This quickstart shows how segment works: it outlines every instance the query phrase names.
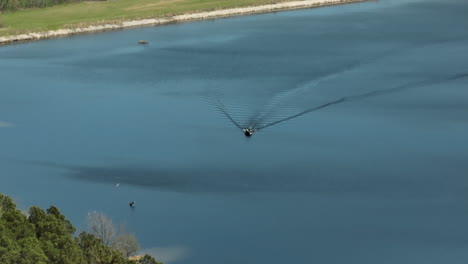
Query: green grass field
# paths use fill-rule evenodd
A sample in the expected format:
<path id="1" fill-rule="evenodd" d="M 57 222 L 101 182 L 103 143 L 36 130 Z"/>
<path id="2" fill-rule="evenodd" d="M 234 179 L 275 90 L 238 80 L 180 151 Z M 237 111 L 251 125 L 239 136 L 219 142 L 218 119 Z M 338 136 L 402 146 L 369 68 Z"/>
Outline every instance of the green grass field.
<path id="1" fill-rule="evenodd" d="M 38 32 L 63 28 L 74 27 L 133 19 L 154 18 L 169 16 L 176 14 L 190 13 L 204 11 L 227 8 L 259 5 L 266 4 L 284 2 L 288 0 L 110 0 L 106 1 L 93 1 L 68 4 L 45 8 L 30 9 L 9 13 L 0 14 L 0 36 L 12 35 L 30 32 Z"/>

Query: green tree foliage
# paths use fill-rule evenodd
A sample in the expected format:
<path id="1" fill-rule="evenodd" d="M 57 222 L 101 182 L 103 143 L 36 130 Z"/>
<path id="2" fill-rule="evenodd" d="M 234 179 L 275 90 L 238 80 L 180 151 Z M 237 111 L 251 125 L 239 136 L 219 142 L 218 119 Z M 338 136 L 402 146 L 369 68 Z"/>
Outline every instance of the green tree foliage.
<path id="1" fill-rule="evenodd" d="M 38 240 L 34 237 L 29 237 L 18 241 L 19 247 L 20 245 L 19 258 L 20 258 L 18 262 L 15 263 L 22 264 L 44 264 L 48 263 L 48 259 L 46 255 L 44 253 L 41 248 Z"/>
<path id="2" fill-rule="evenodd" d="M 20 250 L 19 246 L 13 237 L 15 237 L 14 236 L 11 231 L 7 230 L 9 229 L 4 226 L 3 219 L 1 219 L 0 222 L 0 263 L 4 263 L 7 264 L 12 263 L 19 258 L 19 250 Z"/>
<path id="3" fill-rule="evenodd" d="M 125 233 L 119 235 L 112 241 L 118 243 L 120 251 L 102 243 L 102 239 L 94 235 L 83 232 L 79 236 L 74 238 L 73 235 L 76 230 L 70 221 L 65 218 L 56 207 L 52 206 L 45 211 L 35 206 L 29 208 L 29 216 L 27 217 L 18 209 L 10 197 L 0 194 L 0 264 L 138 264 L 161 264 L 148 255 L 143 258 L 145 262 L 130 260 L 126 258 L 138 250 L 138 243 L 134 235 Z"/>
<path id="4" fill-rule="evenodd" d="M 15 11 L 20 9 L 33 8 L 39 8 L 48 7 L 60 4 L 61 4 L 84 1 L 86 0 L 0 0 L 0 12 L 9 11 Z"/>
<path id="5" fill-rule="evenodd" d="M 17 209 L 11 198 L 0 194 L 0 263 L 5 264 L 46 264 L 48 260 L 41 248 L 40 243 L 36 237 L 35 234 L 34 226 L 28 222 L 27 218 Z"/>
<path id="6" fill-rule="evenodd" d="M 144 258 L 141 258 L 138 262 L 138 264 L 163 264 L 160 262 L 156 261 L 156 259 L 150 255 L 147 254 L 142 257 Z"/>
<path id="7" fill-rule="evenodd" d="M 19 240 L 25 238 L 35 235 L 34 226 L 30 225 L 27 220 L 26 216 L 24 216 L 19 210 L 16 209 L 12 210 L 8 210 L 3 212 L 1 217 L 3 221 L 4 226 L 9 230 L 10 230 L 15 240 Z"/>
<path id="8" fill-rule="evenodd" d="M 5 10 L 7 6 L 8 6 L 9 0 L 0 0 L 0 13 Z"/>
<path id="9" fill-rule="evenodd" d="M 88 264 L 120 264 L 135 263 L 128 260 L 119 252 L 103 244 L 102 240 L 91 234 L 85 232 L 81 232 L 77 239 L 78 244 L 83 252 L 84 252 L 85 258 Z"/>
<path id="10" fill-rule="evenodd" d="M 51 206 L 46 213 L 37 207 L 31 207 L 29 211 L 29 222 L 35 226 L 35 235 L 41 243 L 41 248 L 48 258 L 53 263 L 70 264 L 81 263 L 85 261 L 82 253 L 78 246 L 73 239 L 71 235 L 74 233 L 75 229 L 72 225 L 59 211 L 56 207 Z"/>
<path id="11" fill-rule="evenodd" d="M 0 193 L 0 218 L 2 213 L 2 212 L 16 209 L 16 207 L 11 198 Z"/>

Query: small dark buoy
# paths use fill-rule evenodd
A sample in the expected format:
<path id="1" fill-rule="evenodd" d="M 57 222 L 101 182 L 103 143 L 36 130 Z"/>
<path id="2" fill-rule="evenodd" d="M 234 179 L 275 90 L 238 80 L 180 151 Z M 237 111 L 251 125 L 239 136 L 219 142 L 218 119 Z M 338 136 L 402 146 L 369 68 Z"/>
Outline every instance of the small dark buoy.
<path id="1" fill-rule="evenodd" d="M 135 204 L 135 201 L 133 201 L 129 203 L 129 206 L 133 208 Z"/>
<path id="2" fill-rule="evenodd" d="M 139 39 L 138 44 L 142 44 L 145 45 L 149 43 L 148 41 L 144 40 L 140 40 Z"/>

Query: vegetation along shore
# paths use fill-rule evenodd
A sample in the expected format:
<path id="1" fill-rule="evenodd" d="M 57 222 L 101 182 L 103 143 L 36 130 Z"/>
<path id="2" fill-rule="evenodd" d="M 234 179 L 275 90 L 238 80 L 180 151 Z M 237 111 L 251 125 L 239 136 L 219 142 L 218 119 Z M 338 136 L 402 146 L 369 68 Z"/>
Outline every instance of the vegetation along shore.
<path id="1" fill-rule="evenodd" d="M 150 255 L 134 256 L 140 247 L 134 234 L 116 230 L 110 218 L 99 212 L 90 212 L 87 219 L 89 232 L 83 231 L 76 235 L 76 229 L 72 224 L 54 205 L 45 210 L 33 205 L 27 212 L 19 210 L 11 198 L 0 193 L 0 264 L 87 264 L 91 263 L 110 264 L 163 264 Z"/>
<path id="2" fill-rule="evenodd" d="M 231 1 L 203 0 L 194 2 L 189 0 L 122 0 L 100 1 L 58 0 L 54 2 L 67 1 L 56 5 L 42 8 L 38 7 L 21 9 L 15 7 L 8 10 L 5 4 L 9 0 L 0 0 L 0 45 L 20 41 L 26 41 L 80 34 L 142 26 L 169 24 L 194 20 L 210 19 L 240 15 L 261 13 L 304 8 L 309 8 L 368 1 L 371 0 L 305 0 L 299 1 L 269 0 L 247 0 Z M 42 6 L 52 5 L 47 2 Z M 15 0 L 19 2 L 28 0 Z M 29 7 L 25 4 L 21 5 Z"/>

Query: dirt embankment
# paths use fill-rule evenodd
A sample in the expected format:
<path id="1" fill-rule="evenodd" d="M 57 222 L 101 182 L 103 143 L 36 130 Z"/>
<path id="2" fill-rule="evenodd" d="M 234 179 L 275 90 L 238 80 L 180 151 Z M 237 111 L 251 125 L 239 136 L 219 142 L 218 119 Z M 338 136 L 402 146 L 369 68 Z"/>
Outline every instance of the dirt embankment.
<path id="1" fill-rule="evenodd" d="M 27 41 L 66 36 L 78 34 L 121 29 L 135 27 L 154 25 L 159 25 L 182 22 L 196 20 L 202 20 L 209 19 L 259 13 L 273 12 L 283 10 L 287 10 L 318 7 L 368 1 L 372 0 L 304 0 L 302 1 L 296 1 L 249 7 L 235 8 L 197 13 L 178 15 L 167 18 L 159 18 L 136 20 L 128 21 L 117 23 L 106 24 L 77 28 L 61 29 L 52 31 L 31 33 L 18 35 L 0 37 L 0 44 L 4 44 L 21 41 Z"/>

